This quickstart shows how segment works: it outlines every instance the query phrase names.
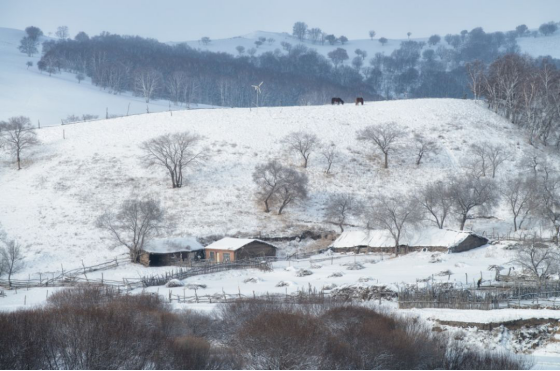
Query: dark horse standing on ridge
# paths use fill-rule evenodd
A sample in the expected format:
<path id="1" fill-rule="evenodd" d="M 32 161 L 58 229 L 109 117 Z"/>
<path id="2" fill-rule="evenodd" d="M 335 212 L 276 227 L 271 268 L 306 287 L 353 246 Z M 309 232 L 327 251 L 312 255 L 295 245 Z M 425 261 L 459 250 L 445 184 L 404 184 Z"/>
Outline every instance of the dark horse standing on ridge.
<path id="1" fill-rule="evenodd" d="M 331 99 L 331 103 L 333 106 L 336 102 L 337 105 L 341 104 L 344 105 L 344 101 L 340 98 L 336 97 L 334 97 Z"/>
<path id="2" fill-rule="evenodd" d="M 355 102 L 356 104 L 357 105 L 361 103 L 361 105 L 364 105 L 364 99 L 361 97 L 357 97 Z"/>

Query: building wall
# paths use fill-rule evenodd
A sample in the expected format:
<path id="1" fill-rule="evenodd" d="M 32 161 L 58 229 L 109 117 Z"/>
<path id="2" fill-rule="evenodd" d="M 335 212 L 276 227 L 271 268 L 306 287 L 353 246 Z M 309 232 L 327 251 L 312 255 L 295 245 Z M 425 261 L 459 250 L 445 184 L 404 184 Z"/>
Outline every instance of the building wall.
<path id="1" fill-rule="evenodd" d="M 257 241 L 248 244 L 242 248 L 236 251 L 236 259 L 246 259 L 262 257 L 269 256 L 276 256 L 276 248 L 270 245 Z"/>
<path id="2" fill-rule="evenodd" d="M 205 251 L 205 258 L 216 262 L 221 263 L 225 261 L 225 254 L 229 254 L 229 261 L 234 261 L 238 260 L 256 258 L 266 256 L 276 256 L 276 248 L 267 244 L 260 242 L 257 241 L 250 243 L 239 249 L 235 251 L 229 250 L 207 249 Z"/>

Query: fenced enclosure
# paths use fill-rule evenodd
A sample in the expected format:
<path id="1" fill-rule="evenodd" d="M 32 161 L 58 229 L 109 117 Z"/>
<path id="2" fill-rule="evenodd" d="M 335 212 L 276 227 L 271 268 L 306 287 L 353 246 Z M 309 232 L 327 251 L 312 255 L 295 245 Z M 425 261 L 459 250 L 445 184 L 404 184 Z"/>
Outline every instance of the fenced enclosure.
<path id="1" fill-rule="evenodd" d="M 452 284 L 438 284 L 420 288 L 416 286 L 410 286 L 400 289 L 398 299 L 399 309 L 424 308 L 469 309 L 487 310 L 505 308 L 543 308 L 560 309 L 560 281 L 546 281 L 541 283 L 534 281 L 521 283 L 502 283 L 502 285 L 486 286 L 480 288 L 458 287 Z"/>
<path id="2" fill-rule="evenodd" d="M 231 262 L 217 263 L 208 263 L 199 265 L 189 269 L 184 268 L 180 268 L 171 272 L 167 272 L 161 275 L 146 276 L 141 279 L 142 284 L 146 287 L 153 286 L 158 286 L 165 285 L 169 280 L 174 279 L 183 280 L 193 276 L 208 274 L 225 271 L 236 269 L 258 269 L 267 271 L 272 269 L 269 261 L 260 259 L 258 260 L 239 260 Z"/>

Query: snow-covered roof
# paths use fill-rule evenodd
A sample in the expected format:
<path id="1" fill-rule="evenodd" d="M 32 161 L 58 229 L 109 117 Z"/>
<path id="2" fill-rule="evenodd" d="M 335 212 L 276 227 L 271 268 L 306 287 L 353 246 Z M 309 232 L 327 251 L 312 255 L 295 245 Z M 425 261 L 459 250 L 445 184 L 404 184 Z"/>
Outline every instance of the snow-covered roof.
<path id="1" fill-rule="evenodd" d="M 471 232 L 432 228 L 428 228 L 415 231 L 411 231 L 401 238 L 399 242 L 402 245 L 421 247 L 452 247 L 464 241 L 468 236 L 472 234 Z M 372 230 L 370 231 L 345 231 L 332 243 L 331 247 L 338 248 L 344 248 L 361 246 L 376 247 L 394 247 L 394 240 L 388 230 Z"/>
<path id="2" fill-rule="evenodd" d="M 175 237 L 171 238 L 165 238 L 155 239 L 148 241 L 143 250 L 150 253 L 169 253 L 200 250 L 205 248 L 193 237 Z"/>
<path id="3" fill-rule="evenodd" d="M 267 242 L 256 239 L 247 239 L 237 238 L 225 237 L 207 246 L 206 245 L 206 249 L 227 250 L 235 251 L 245 246 L 250 243 L 254 242 L 258 242 L 273 246 Z"/>

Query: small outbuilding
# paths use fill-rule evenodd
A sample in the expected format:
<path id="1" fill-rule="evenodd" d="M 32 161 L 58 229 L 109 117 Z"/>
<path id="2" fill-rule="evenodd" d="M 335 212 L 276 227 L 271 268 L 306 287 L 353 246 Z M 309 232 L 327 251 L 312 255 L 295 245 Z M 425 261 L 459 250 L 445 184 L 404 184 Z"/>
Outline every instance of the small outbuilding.
<path id="1" fill-rule="evenodd" d="M 155 266 L 178 265 L 185 264 L 192 260 L 204 259 L 204 247 L 193 237 L 175 237 L 177 238 L 155 239 L 151 240 L 146 243 L 140 255 L 140 263 L 146 266 Z"/>
<path id="2" fill-rule="evenodd" d="M 466 251 L 482 246 L 488 243 L 488 239 L 471 232 L 465 231 L 456 231 L 447 229 L 427 228 L 414 231 L 409 231 L 406 236 L 401 236 L 399 249 L 403 252 L 408 251 L 437 251 L 455 253 Z M 336 252 L 353 252 L 358 253 L 364 251 L 376 251 L 374 252 L 392 251 L 395 246 L 394 240 L 388 230 L 372 230 L 368 231 L 345 231 L 331 244 L 330 249 Z"/>
<path id="3" fill-rule="evenodd" d="M 256 239 L 246 239 L 225 237 L 209 245 L 205 249 L 205 253 L 206 259 L 218 263 L 246 259 L 266 257 L 276 257 L 277 247 L 267 242 Z"/>

